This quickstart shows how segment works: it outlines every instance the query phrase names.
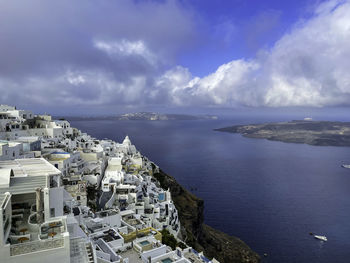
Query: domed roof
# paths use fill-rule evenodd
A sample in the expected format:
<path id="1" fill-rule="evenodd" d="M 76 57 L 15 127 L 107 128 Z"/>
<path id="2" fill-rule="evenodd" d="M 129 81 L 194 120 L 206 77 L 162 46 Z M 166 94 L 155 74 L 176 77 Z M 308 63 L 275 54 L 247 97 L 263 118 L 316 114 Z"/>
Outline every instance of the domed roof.
<path id="1" fill-rule="evenodd" d="M 123 141 L 123 144 L 131 145 L 131 142 L 128 136 L 128 134 Z"/>

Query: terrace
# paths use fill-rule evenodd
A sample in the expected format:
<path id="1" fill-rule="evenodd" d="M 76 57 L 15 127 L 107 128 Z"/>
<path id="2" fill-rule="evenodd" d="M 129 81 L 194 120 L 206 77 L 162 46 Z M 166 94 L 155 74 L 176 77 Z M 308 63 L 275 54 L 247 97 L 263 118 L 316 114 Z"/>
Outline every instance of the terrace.
<path id="1" fill-rule="evenodd" d="M 137 252 L 135 250 L 131 249 L 130 249 L 128 250 L 127 250 L 119 254 L 123 259 L 124 259 L 128 258 L 130 263 L 132 262 L 133 263 L 144 263 Z"/>
<path id="2" fill-rule="evenodd" d="M 45 250 L 57 248 L 64 247 L 64 237 L 62 236 L 46 240 L 39 240 L 28 242 L 12 245 L 10 247 L 10 255 L 13 256 L 36 252 Z"/>
<path id="3" fill-rule="evenodd" d="M 140 253 L 143 252 L 148 251 L 155 248 L 159 247 L 162 245 L 160 241 L 156 239 L 155 238 L 153 235 L 149 235 L 147 236 L 135 239 L 133 242 L 133 248 Z"/>
<path id="4" fill-rule="evenodd" d="M 184 253 L 184 257 L 190 261 L 190 262 L 195 263 L 201 263 L 205 262 L 210 263 L 211 261 L 205 257 L 205 256 L 200 253 L 199 253 L 195 250 L 191 248 L 190 248 Z"/>
<path id="5" fill-rule="evenodd" d="M 107 260 L 107 262 L 112 262 L 116 261 L 120 262 L 120 256 L 115 252 L 119 249 L 124 246 L 124 241 L 122 237 L 117 233 L 117 231 L 111 228 L 111 229 L 97 233 L 91 237 L 96 247 L 96 255 L 100 258 Z"/>
<path id="6" fill-rule="evenodd" d="M 63 219 L 59 219 L 41 224 L 37 223 L 37 214 L 35 211 L 35 205 L 29 208 L 24 205 L 21 207 L 17 205 L 13 205 L 15 209 L 12 210 L 12 228 L 9 236 L 10 250 L 10 255 L 12 256 L 35 252 L 49 249 L 63 247 L 64 245 L 64 236 L 66 231 L 66 227 Z"/>
<path id="7" fill-rule="evenodd" d="M 56 220 L 52 221 L 46 222 L 40 225 L 40 235 L 39 237 L 41 240 L 55 237 L 59 237 L 63 235 L 66 231 L 66 227 L 63 221 L 61 220 Z"/>
<path id="8" fill-rule="evenodd" d="M 17 204 L 12 205 L 12 216 L 11 214 L 12 219 L 11 228 L 8 241 L 11 245 L 27 242 L 39 240 L 39 226 L 36 221 L 37 217 L 36 209 L 35 205 L 31 205 L 28 203 L 23 203 Z"/>
<path id="9" fill-rule="evenodd" d="M 123 221 L 126 223 L 131 226 L 136 228 L 138 227 L 142 227 L 142 226 L 144 223 L 140 220 L 133 217 L 125 217 L 124 216 Z"/>
<path id="10" fill-rule="evenodd" d="M 103 221 L 102 219 L 97 217 L 98 218 L 91 218 L 87 217 L 85 221 L 84 219 L 85 226 L 86 224 L 87 230 L 91 233 L 95 233 L 101 231 L 104 227 Z"/>
<path id="11" fill-rule="evenodd" d="M 97 217 L 102 218 L 115 215 L 119 214 L 119 209 L 115 208 L 116 209 L 111 209 L 98 212 L 96 214 Z"/>
<path id="12" fill-rule="evenodd" d="M 103 233 L 98 233 L 97 235 L 93 237 L 93 240 L 96 241 L 101 238 L 102 239 L 107 243 L 117 240 L 121 240 L 123 238 L 113 229 L 109 229 L 102 232 Z"/>
<path id="13" fill-rule="evenodd" d="M 182 257 L 181 253 L 177 253 L 176 251 L 172 251 L 162 255 L 152 258 L 151 263 L 173 263 L 171 262 L 178 263 L 191 263 L 191 261 L 183 257 Z M 199 262 L 203 263 L 202 261 Z"/>
<path id="14" fill-rule="evenodd" d="M 158 231 L 151 227 L 136 231 L 126 234 L 120 233 L 120 234 L 124 239 L 125 243 L 127 243 L 131 242 L 137 238 L 139 238 L 151 235 L 157 240 L 160 241 L 162 240 L 162 234 Z"/>

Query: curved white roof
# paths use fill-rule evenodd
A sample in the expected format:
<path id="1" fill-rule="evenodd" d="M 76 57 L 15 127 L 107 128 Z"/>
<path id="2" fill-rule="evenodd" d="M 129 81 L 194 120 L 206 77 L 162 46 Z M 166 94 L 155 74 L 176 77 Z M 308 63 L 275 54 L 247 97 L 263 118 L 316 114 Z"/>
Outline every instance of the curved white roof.
<path id="1" fill-rule="evenodd" d="M 131 145 L 131 142 L 128 136 L 128 134 L 123 141 L 123 144 Z"/>

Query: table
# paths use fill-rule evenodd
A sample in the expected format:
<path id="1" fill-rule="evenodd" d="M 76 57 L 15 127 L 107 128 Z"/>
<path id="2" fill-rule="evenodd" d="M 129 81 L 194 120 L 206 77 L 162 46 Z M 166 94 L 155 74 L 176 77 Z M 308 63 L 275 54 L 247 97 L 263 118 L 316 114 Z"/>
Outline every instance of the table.
<path id="1" fill-rule="evenodd" d="M 47 235 L 50 236 L 52 238 L 56 235 L 58 234 L 55 232 L 51 232 Z"/>
<path id="2" fill-rule="evenodd" d="M 21 237 L 16 240 L 20 241 L 20 243 L 24 243 L 22 242 L 27 241 L 30 239 L 26 237 Z"/>
<path id="3" fill-rule="evenodd" d="M 52 228 L 52 230 L 54 233 L 57 226 L 58 228 L 59 224 L 56 222 L 51 222 L 53 223 L 49 223 L 49 228 Z"/>

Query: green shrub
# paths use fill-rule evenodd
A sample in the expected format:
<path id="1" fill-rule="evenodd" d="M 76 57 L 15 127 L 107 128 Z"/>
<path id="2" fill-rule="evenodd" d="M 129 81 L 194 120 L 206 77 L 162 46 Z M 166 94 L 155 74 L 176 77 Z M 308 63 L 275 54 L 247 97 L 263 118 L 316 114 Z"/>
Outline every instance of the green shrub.
<path id="1" fill-rule="evenodd" d="M 163 229 L 161 232 L 162 236 L 162 243 L 172 248 L 173 250 L 177 248 L 175 247 L 179 247 L 183 249 L 187 247 L 183 242 L 178 242 L 176 238 L 171 234 L 170 233 L 167 229 Z"/>

